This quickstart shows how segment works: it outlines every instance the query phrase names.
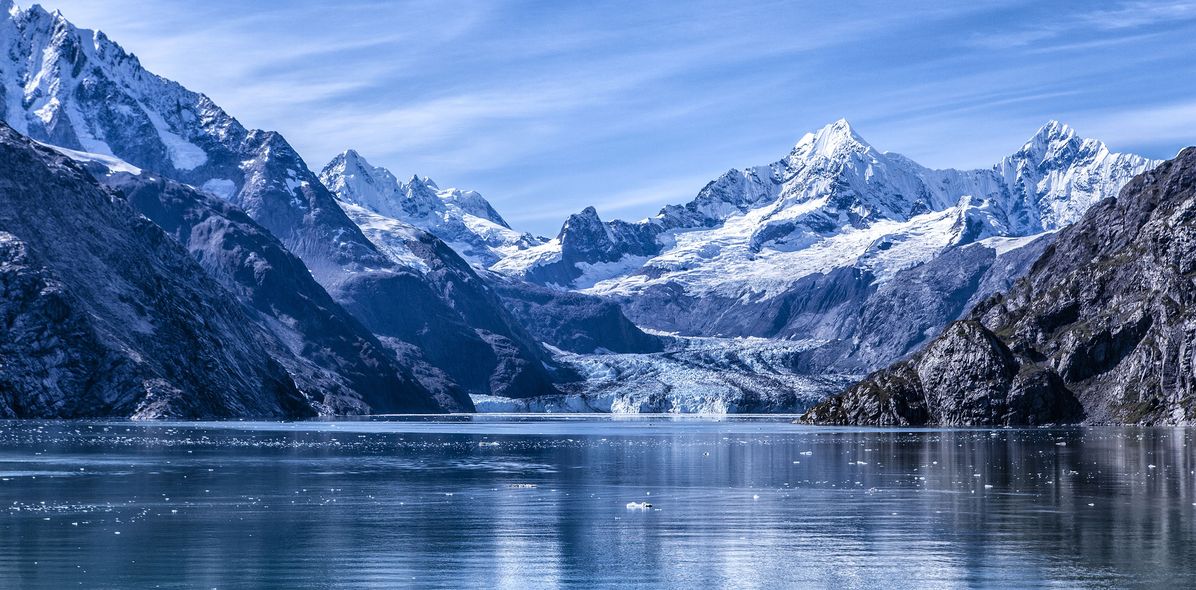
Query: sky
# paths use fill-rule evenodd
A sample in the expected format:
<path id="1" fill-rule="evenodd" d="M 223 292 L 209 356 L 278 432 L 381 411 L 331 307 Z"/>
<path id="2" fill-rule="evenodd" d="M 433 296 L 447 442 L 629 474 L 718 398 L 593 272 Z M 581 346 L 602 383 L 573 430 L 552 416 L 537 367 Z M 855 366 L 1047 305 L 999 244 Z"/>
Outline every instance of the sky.
<path id="1" fill-rule="evenodd" d="M 315 170 L 348 147 L 400 177 L 431 176 L 439 185 L 479 190 L 515 228 L 554 236 L 565 216 L 593 204 L 603 218 L 639 219 L 653 214 L 664 204 L 685 202 L 727 169 L 770 163 L 783 157 L 803 134 L 844 116 L 870 144 L 934 167 L 986 167 L 1019 148 L 1046 120 L 1058 119 L 1118 150 L 1164 159 L 1196 141 L 1196 1 L 795 2 L 791 1 L 586 2 L 306 0 L 44 0 L 80 27 L 103 30 L 152 71 L 207 95 L 248 127 L 280 131 Z"/>

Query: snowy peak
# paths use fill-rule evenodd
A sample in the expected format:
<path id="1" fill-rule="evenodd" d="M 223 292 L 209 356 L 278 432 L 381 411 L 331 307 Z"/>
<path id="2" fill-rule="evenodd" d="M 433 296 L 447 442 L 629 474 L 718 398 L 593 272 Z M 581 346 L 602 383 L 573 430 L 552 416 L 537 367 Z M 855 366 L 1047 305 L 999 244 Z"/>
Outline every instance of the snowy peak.
<path id="1" fill-rule="evenodd" d="M 476 192 L 452 188 L 442 189 L 430 178 L 413 175 L 407 183 L 402 182 L 386 168 L 373 166 L 355 150 L 346 150 L 328 163 L 320 173 L 320 180 L 343 202 L 362 208 L 380 216 L 415 226 L 441 238 L 475 266 L 485 268 L 512 252 L 538 245 L 540 241 L 529 235 L 514 231 L 482 195 Z"/>
<path id="2" fill-rule="evenodd" d="M 489 221 L 505 228 L 510 229 L 509 225 L 482 195 L 476 191 L 456 189 L 457 188 L 440 189 L 426 176 L 423 181 L 426 186 L 438 191 L 438 195 L 447 203 L 454 205 L 467 214 Z"/>
<path id="3" fill-rule="evenodd" d="M 356 151 L 350 149 L 335 157 L 323 169 L 320 174 L 321 180 L 344 201 L 361 206 L 388 217 L 407 220 L 437 214 L 453 214 L 446 209 L 457 208 L 463 213 L 490 221 L 501 226 L 509 228 L 506 222 L 479 193 L 454 188 L 442 189 L 431 178 L 414 175 L 405 183 L 401 182 L 386 168 L 373 166 Z"/>
<path id="4" fill-rule="evenodd" d="M 1072 127 L 1058 121 L 1052 120 L 1039 129 L 1012 158 L 1020 157 L 1035 165 L 1039 165 L 1045 162 L 1056 161 L 1069 161 L 1075 158 L 1082 146 L 1089 145 L 1096 149 L 1101 149 L 1105 147 L 1101 141 L 1081 138 Z"/>
<path id="5" fill-rule="evenodd" d="M 1050 120 L 1039 129 L 1035 134 L 1026 144 L 1031 144 L 1049 146 L 1069 142 L 1078 139 L 1082 142 L 1087 141 L 1097 141 L 1080 137 L 1074 128 L 1067 124 L 1056 120 Z"/>
<path id="6" fill-rule="evenodd" d="M 238 160 L 221 158 L 214 150 L 235 151 L 247 131 L 205 97 L 145 71 L 137 59 L 100 32 L 77 28 L 57 12 L 49 13 L 37 5 L 24 10 L 6 2 L 7 11 L 0 19 L 0 117 L 21 133 L 39 141 L 105 156 L 114 156 L 146 169 L 163 171 L 197 186 L 216 175 L 240 187 L 240 179 L 227 171 Z"/>
<path id="7" fill-rule="evenodd" d="M 1089 207 L 1104 198 L 1115 196 L 1123 185 L 1135 175 L 1155 167 L 1160 162 L 1132 154 L 1112 153 L 1102 141 L 1082 137 L 1068 125 L 1051 120 L 1025 143 L 1022 148 L 993 167 L 993 172 L 1005 189 L 1005 208 L 1011 212 L 1010 225 L 1025 234 L 1056 229 L 1077 221 Z"/>
<path id="8" fill-rule="evenodd" d="M 402 186 L 402 192 L 406 198 L 402 205 L 413 217 L 422 217 L 444 211 L 447 205 L 437 192 L 434 182 L 430 185 L 418 177 L 413 175 L 409 182 Z"/>
<path id="9" fill-rule="evenodd" d="M 760 206 L 771 206 L 774 210 L 767 217 L 788 218 L 809 208 L 809 203 L 821 200 L 857 216 L 905 217 L 913 207 L 894 202 L 873 202 L 866 185 L 877 172 L 887 168 L 885 157 L 860 136 L 846 119 L 840 119 L 816 131 L 805 134 L 785 158 L 769 165 L 730 170 L 703 188 L 694 200 L 684 205 L 671 205 L 663 208 L 655 220 L 669 229 L 712 227 Z"/>
<path id="10" fill-rule="evenodd" d="M 860 153 L 873 150 L 872 146 L 861 137 L 846 119 L 842 118 L 814 132 L 805 134 L 795 145 L 791 157 L 796 156 L 804 158 L 818 157 L 829 158 L 841 157 L 846 153 Z"/>
<path id="11" fill-rule="evenodd" d="M 1078 136 L 1073 128 L 1065 123 L 1052 119 L 1042 126 L 1031 140 L 1031 142 L 1038 140 L 1046 142 L 1058 139 L 1066 140 Z"/>
<path id="12" fill-rule="evenodd" d="M 954 205 L 960 195 L 951 194 L 926 176 L 926 169 L 902 157 L 882 153 L 862 138 L 845 119 L 840 119 L 815 132 L 806 134 L 784 159 L 771 165 L 773 176 L 779 180 L 772 210 L 763 218 L 773 227 L 767 234 L 775 235 L 777 229 L 791 227 L 795 230 L 821 233 L 846 224 L 859 228 L 882 220 L 903 221 L 927 211 L 939 211 Z"/>
<path id="13" fill-rule="evenodd" d="M 415 176 L 406 184 L 402 183 L 388 169 L 373 166 L 355 150 L 346 150 L 327 164 L 320 173 L 321 181 L 343 201 L 360 206 L 388 217 L 410 221 L 442 213 L 446 207 L 435 190 L 435 185 Z"/>
<path id="14" fill-rule="evenodd" d="M 387 169 L 373 167 L 355 150 L 350 149 L 338 155 L 325 166 L 320 174 L 321 181 L 343 201 L 358 205 L 382 214 L 394 217 L 399 215 L 396 210 L 401 199 L 402 185 Z"/>

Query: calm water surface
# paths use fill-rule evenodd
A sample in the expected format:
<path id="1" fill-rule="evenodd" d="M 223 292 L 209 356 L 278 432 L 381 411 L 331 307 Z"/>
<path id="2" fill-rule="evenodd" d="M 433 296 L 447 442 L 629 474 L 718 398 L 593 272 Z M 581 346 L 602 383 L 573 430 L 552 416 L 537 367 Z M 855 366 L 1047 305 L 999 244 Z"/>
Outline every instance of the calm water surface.
<path id="1" fill-rule="evenodd" d="M 625 587 L 719 588 L 1196 587 L 1196 431 L 1180 429 L 956 430 L 859 430 L 802 428 L 777 419 L 481 417 L 353 422 L 259 423 L 0 422 L 0 586 L 8 588 L 311 588 L 400 587 L 482 588 Z M 652 509 L 630 510 L 627 503 L 647 501 Z"/>

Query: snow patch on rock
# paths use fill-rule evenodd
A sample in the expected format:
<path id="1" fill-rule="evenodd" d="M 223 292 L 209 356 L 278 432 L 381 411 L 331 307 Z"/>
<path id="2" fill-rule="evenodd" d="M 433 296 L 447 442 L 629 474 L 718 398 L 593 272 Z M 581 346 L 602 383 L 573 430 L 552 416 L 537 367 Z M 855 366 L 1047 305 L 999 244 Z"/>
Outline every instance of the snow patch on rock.
<path id="1" fill-rule="evenodd" d="M 199 189 L 225 200 L 230 200 L 235 196 L 237 188 L 235 183 L 231 180 L 222 178 L 216 178 L 205 181 Z"/>

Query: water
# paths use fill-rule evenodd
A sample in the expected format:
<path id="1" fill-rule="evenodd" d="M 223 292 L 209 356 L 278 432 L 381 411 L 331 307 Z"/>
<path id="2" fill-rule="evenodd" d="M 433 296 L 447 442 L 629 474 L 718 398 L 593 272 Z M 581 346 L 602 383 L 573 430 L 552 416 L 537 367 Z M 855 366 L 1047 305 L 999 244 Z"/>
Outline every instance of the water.
<path id="1" fill-rule="evenodd" d="M 705 588 L 1196 587 L 1196 430 L 1109 428 L 1054 430 L 859 430 L 802 428 L 777 419 L 559 418 L 481 417 L 355 422 L 261 423 L 0 422 L 0 586 L 15 588 L 275 588 L 434 587 L 451 588 L 652 587 Z M 628 502 L 650 502 L 650 510 L 627 509 Z"/>

